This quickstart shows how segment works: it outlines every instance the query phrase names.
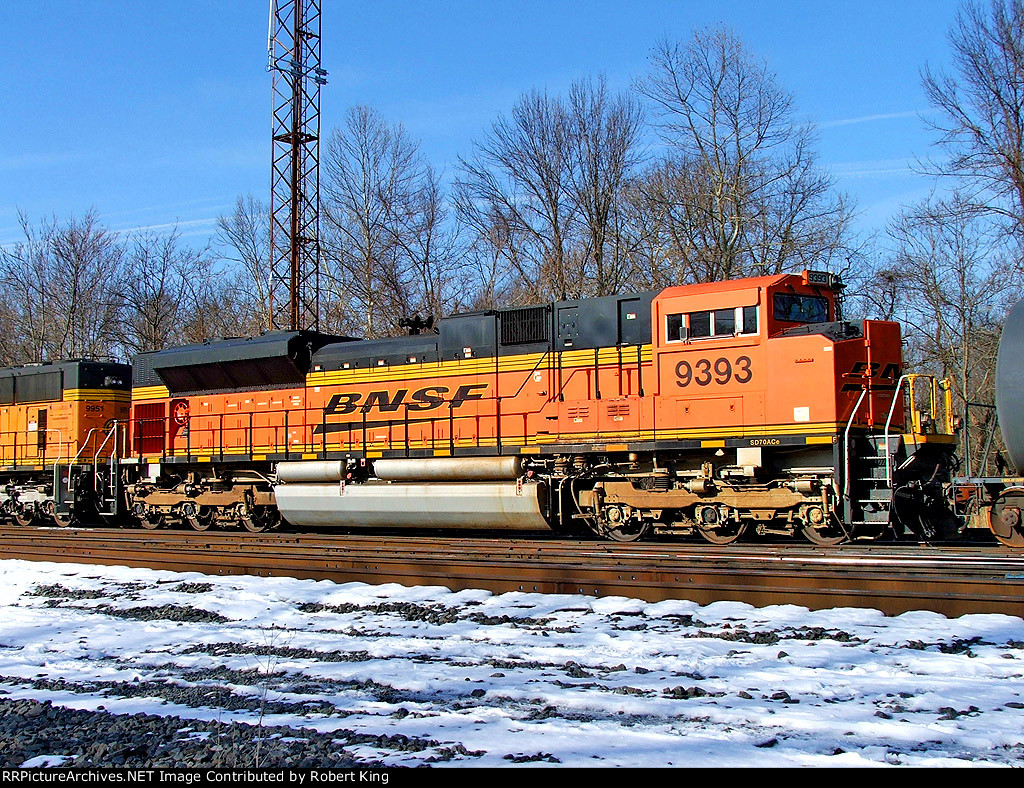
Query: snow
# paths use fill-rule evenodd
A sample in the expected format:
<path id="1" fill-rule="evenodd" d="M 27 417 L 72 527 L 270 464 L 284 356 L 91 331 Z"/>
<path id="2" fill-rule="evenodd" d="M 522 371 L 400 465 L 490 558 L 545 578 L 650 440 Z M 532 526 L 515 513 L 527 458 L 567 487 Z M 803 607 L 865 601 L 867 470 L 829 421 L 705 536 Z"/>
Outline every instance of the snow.
<path id="1" fill-rule="evenodd" d="M 0 698 L 46 700 L 67 708 L 153 714 L 433 740 L 419 750 L 382 743 L 345 745 L 353 754 L 394 765 L 481 766 L 541 765 L 590 766 L 917 766 L 1024 765 L 1024 620 L 992 613 L 952 619 L 922 610 L 892 617 L 870 609 L 841 608 L 815 611 L 787 604 L 760 608 L 737 602 L 697 603 L 486 591 L 233 576 L 6 560 L 0 564 Z M 180 693 L 198 688 L 221 691 L 198 703 Z M 25 765 L 60 765 L 68 753 L 54 753 Z M 438 762 L 437 754 L 458 744 L 467 751 Z"/>

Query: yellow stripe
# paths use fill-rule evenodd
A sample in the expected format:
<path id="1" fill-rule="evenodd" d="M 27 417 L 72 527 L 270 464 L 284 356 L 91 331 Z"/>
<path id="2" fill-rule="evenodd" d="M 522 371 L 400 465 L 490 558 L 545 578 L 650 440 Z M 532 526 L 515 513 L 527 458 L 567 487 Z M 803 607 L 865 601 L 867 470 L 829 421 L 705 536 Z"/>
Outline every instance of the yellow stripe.
<path id="1" fill-rule="evenodd" d="M 165 386 L 151 386 L 134 388 L 130 394 L 133 401 L 167 398 L 170 396 L 169 389 Z"/>
<path id="2" fill-rule="evenodd" d="M 552 358 L 550 353 L 522 354 L 524 355 L 402 364 L 393 366 L 368 367 L 309 373 L 306 379 L 306 387 L 351 384 L 391 382 L 411 380 L 419 382 L 431 377 L 453 377 L 496 373 L 544 371 L 559 366 L 558 358 Z M 594 364 L 594 349 L 561 352 L 561 366 L 563 373 L 578 368 L 592 368 Z M 618 365 L 620 357 L 624 366 L 636 365 L 636 347 L 622 349 L 621 357 L 617 348 L 602 348 L 598 350 L 598 363 L 602 365 Z M 650 363 L 652 357 L 651 345 L 641 347 L 641 361 Z"/>
<path id="3" fill-rule="evenodd" d="M 131 398 L 131 394 L 127 390 L 119 389 L 66 389 L 63 393 L 63 401 L 100 401 L 129 402 Z"/>
<path id="4" fill-rule="evenodd" d="M 958 437 L 954 435 L 942 434 L 941 433 L 935 434 L 908 433 L 903 435 L 904 442 L 909 445 L 916 443 L 920 444 L 925 443 L 954 444 L 958 442 Z"/>
<path id="5" fill-rule="evenodd" d="M 502 444 L 508 446 L 523 444 L 528 447 L 561 444 L 593 443 L 596 451 L 627 451 L 629 445 L 620 441 L 649 442 L 656 440 L 700 440 L 701 448 L 723 448 L 728 438 L 756 438 L 778 435 L 799 437 L 802 433 L 806 445 L 830 444 L 835 441 L 837 425 L 828 423 L 792 425 L 770 425 L 766 427 L 739 427 L 731 429 L 715 428 L 683 430 L 630 430 L 518 435 L 502 435 Z M 265 460 L 268 454 L 292 454 L 303 452 L 303 459 L 315 459 L 322 451 L 363 450 L 368 457 L 381 456 L 384 451 L 411 448 L 432 449 L 435 456 L 450 456 L 449 443 L 461 448 L 497 448 L 497 437 L 443 439 L 396 440 L 334 441 L 327 439 L 303 445 L 254 447 L 253 460 Z M 242 446 L 214 450 L 215 455 L 235 456 L 249 454 L 250 448 Z M 166 456 L 188 456 L 189 452 L 179 448 Z M 940 440 L 947 436 L 918 436 L 919 440 Z M 195 459 L 200 462 L 211 462 L 215 457 L 203 455 Z M 212 447 L 192 447 L 191 452 L 193 456 L 200 450 L 210 451 Z M 144 458 L 142 462 L 158 462 L 160 457 Z M 523 447 L 521 453 L 531 453 L 537 450 Z M 436 448 L 438 443 L 447 445 L 443 448 Z"/>

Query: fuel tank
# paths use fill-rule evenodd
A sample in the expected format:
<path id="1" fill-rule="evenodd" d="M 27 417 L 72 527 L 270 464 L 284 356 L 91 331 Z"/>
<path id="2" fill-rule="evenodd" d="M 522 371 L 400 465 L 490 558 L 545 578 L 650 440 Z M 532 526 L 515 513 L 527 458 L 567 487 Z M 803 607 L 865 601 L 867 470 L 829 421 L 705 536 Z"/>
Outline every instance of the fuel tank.
<path id="1" fill-rule="evenodd" d="M 544 514 L 547 503 L 547 487 L 542 483 L 512 481 L 427 483 L 372 481 L 363 483 L 285 483 L 275 487 L 276 503 L 283 517 L 293 525 L 302 527 L 451 528 L 475 528 L 504 531 L 541 531 L 550 530 Z"/>
<path id="2" fill-rule="evenodd" d="M 1011 309 L 1006 319 L 1000 340 L 997 358 L 996 383 L 996 403 L 999 422 L 1005 444 L 1011 459 L 1018 473 L 1024 473 L 1024 299 Z"/>

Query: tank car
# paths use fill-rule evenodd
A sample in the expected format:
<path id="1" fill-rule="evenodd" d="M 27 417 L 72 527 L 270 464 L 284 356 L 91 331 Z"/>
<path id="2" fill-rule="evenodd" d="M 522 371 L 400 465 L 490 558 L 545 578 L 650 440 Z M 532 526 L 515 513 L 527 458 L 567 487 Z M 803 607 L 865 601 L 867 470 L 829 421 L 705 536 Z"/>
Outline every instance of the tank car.
<path id="1" fill-rule="evenodd" d="M 883 321 L 845 322 L 840 314 L 842 285 L 832 273 L 804 272 L 455 315 L 439 320 L 435 332 L 386 339 L 360 340 L 308 332 L 270 332 L 258 338 L 221 340 L 137 356 L 134 363 L 129 456 L 122 461 L 125 506 L 146 528 L 179 522 L 201 530 L 220 523 L 260 531 L 285 519 L 295 527 L 394 528 L 483 528 L 495 531 L 587 531 L 613 540 L 634 540 L 648 535 L 697 534 L 717 545 L 732 542 L 747 530 L 784 536 L 801 533 L 815 543 L 829 544 L 909 529 L 925 535 L 949 524 L 945 493 L 955 460 L 946 386 L 930 377 L 903 375 L 899 325 Z"/>
<path id="2" fill-rule="evenodd" d="M 129 414 L 131 369 L 128 365 L 87 360 L 66 361 L 0 369 L 0 516 L 21 525 L 49 522 L 68 526 L 76 520 L 96 520 L 101 513 L 112 513 L 118 508 L 106 483 L 112 475 L 110 464 L 122 447 L 117 446 L 118 431 L 111 428 L 116 423 L 125 424 Z"/>

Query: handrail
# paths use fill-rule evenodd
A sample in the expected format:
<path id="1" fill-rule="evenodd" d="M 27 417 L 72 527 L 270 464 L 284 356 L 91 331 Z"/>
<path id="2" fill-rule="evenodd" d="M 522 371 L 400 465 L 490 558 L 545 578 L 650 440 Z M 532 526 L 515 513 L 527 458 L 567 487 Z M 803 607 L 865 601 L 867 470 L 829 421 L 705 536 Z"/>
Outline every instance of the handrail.
<path id="1" fill-rule="evenodd" d="M 118 422 L 115 419 L 112 423 L 107 435 L 94 453 L 93 460 L 93 480 L 94 490 L 99 476 L 98 466 L 99 464 L 99 455 L 113 436 L 115 449 L 111 456 L 112 465 L 116 455 L 116 449 L 117 441 L 116 439 Z"/>
<path id="2" fill-rule="evenodd" d="M 59 481 L 59 472 L 58 467 L 62 458 L 63 452 L 63 437 L 61 431 L 55 428 L 46 428 L 43 433 L 56 432 L 58 436 L 58 456 L 54 463 L 54 468 L 53 472 L 54 476 L 54 480 L 53 485 L 54 495 L 56 495 Z M 44 447 L 44 468 L 45 466 L 45 445 Z"/>
<path id="3" fill-rule="evenodd" d="M 868 388 L 863 388 L 861 393 L 852 411 L 844 433 L 843 454 L 844 452 L 844 500 L 850 503 L 850 466 L 849 435 L 858 410 L 861 404 L 868 392 Z"/>
<path id="4" fill-rule="evenodd" d="M 886 421 L 884 434 L 885 446 L 886 468 L 886 478 L 888 487 L 892 488 L 892 483 L 891 454 L 889 450 L 890 426 L 897 405 L 904 381 L 909 379 L 917 373 L 903 374 L 897 382 Z"/>
<path id="5" fill-rule="evenodd" d="M 97 428 L 90 428 L 82 445 L 75 457 L 69 462 L 69 465 L 74 464 L 81 456 L 88 446 L 93 434 L 97 431 Z"/>

